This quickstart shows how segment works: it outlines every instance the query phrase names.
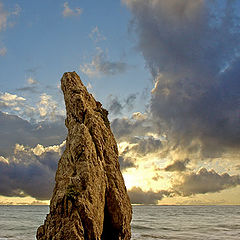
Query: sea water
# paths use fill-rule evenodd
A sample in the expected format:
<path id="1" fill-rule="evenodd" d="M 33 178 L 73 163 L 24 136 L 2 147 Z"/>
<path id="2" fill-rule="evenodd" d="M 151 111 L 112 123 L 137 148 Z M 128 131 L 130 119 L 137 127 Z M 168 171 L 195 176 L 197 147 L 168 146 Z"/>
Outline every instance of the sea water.
<path id="1" fill-rule="evenodd" d="M 183 240 L 235 240 L 240 239 L 240 206 L 146 206 L 133 206 L 132 236 L 132 240 L 149 240 L 160 239 Z M 37 228 L 42 224 L 49 210 L 49 206 L 0 206 L 0 240 L 34 240 L 35 238 Z"/>

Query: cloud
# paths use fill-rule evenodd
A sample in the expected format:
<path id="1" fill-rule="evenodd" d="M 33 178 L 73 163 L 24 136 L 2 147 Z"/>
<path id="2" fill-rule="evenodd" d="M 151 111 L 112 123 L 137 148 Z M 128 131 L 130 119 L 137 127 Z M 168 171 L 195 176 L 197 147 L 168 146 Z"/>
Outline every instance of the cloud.
<path id="1" fill-rule="evenodd" d="M 38 92 L 38 88 L 37 87 L 38 81 L 34 78 L 31 76 L 26 79 L 28 80 L 26 80 L 28 85 L 20 88 L 17 88 L 16 91 L 23 92 L 37 93 Z M 27 69 L 26 72 L 31 74 L 31 75 L 36 73 L 37 69 L 38 68 L 35 68 L 31 69 Z"/>
<path id="2" fill-rule="evenodd" d="M 119 152 L 119 162 L 122 170 L 126 170 L 125 169 L 134 167 L 137 168 L 138 166 L 136 163 L 139 158 L 146 156 L 150 154 L 156 153 L 162 148 L 162 144 L 160 140 L 161 139 L 156 139 L 152 136 L 148 136 L 150 137 L 130 137 L 126 139 L 125 138 L 125 143 L 120 141 Z"/>
<path id="3" fill-rule="evenodd" d="M 131 149 L 131 153 L 132 152 L 136 153 L 141 156 L 146 156 L 147 154 L 154 153 L 158 152 L 162 147 L 162 143 L 160 139 L 159 138 L 155 138 L 152 136 L 144 137 L 138 137 L 132 138 L 132 143 L 136 143 L 135 144 Z"/>
<path id="4" fill-rule="evenodd" d="M 36 86 L 25 86 L 27 87 L 17 88 L 16 91 L 23 92 L 37 93 L 38 91 Z"/>
<path id="5" fill-rule="evenodd" d="M 100 31 L 97 25 L 96 27 L 92 29 L 91 33 L 89 35 L 90 39 L 92 39 L 95 43 L 99 43 L 98 42 L 106 40 L 106 38 Z"/>
<path id="6" fill-rule="evenodd" d="M 36 147 L 32 148 L 17 144 L 16 145 L 14 150 L 14 154 L 7 159 L 7 161 L 0 161 L 0 195 L 11 197 L 19 197 L 30 196 L 40 200 L 47 200 L 51 197 L 54 185 L 54 178 L 57 167 L 58 161 L 65 147 L 65 142 L 61 143 L 63 144 L 53 146 L 45 147 L 38 144 Z"/>
<path id="7" fill-rule="evenodd" d="M 213 169 L 211 170 L 207 170 L 206 168 L 202 168 L 196 173 L 193 172 L 182 176 L 181 180 L 175 182 L 172 187 L 173 191 L 174 191 L 178 194 L 184 196 L 188 196 L 198 194 L 203 194 L 213 192 L 218 192 L 225 189 L 234 187 L 240 184 L 240 176 L 238 175 L 234 175 L 232 176 L 227 173 L 220 174 L 216 173 Z"/>
<path id="8" fill-rule="evenodd" d="M 164 177 L 160 175 L 158 173 L 156 174 L 152 177 L 152 180 L 157 181 L 159 181 L 159 179 L 163 179 Z"/>
<path id="9" fill-rule="evenodd" d="M 3 5 L 0 1 L 0 31 L 4 30 L 6 28 L 7 24 L 7 22 L 8 12 L 4 10 Z"/>
<path id="10" fill-rule="evenodd" d="M 6 47 L 4 47 L 0 49 L 0 56 L 5 56 L 7 52 L 7 51 Z"/>
<path id="11" fill-rule="evenodd" d="M 68 2 L 64 2 L 64 6 L 63 4 L 64 9 L 62 13 L 63 16 L 66 17 L 78 16 L 82 14 L 83 10 L 80 8 L 71 9 L 69 6 Z"/>
<path id="12" fill-rule="evenodd" d="M 9 22 L 9 18 L 12 16 L 19 16 L 21 9 L 19 5 L 17 4 L 16 3 L 15 8 L 14 7 L 13 11 L 8 12 L 10 11 L 5 10 L 3 5 L 1 1 L 0 3 L 0 32 L 4 30 L 7 30 L 5 29 L 9 26 L 15 25 L 13 23 Z M 7 48 L 4 46 L 0 48 L 0 56 L 5 56 L 7 52 Z M 2 46 L 1 40 L 0 43 Z"/>
<path id="13" fill-rule="evenodd" d="M 235 168 L 236 170 L 240 170 L 240 165 L 239 164 L 235 166 Z"/>
<path id="14" fill-rule="evenodd" d="M 54 120 L 56 115 L 57 107 L 57 102 L 55 102 L 52 98 L 52 96 L 48 95 L 45 93 L 44 93 L 40 96 L 40 100 L 37 105 L 40 116 L 43 119 L 49 118 L 50 120 Z"/>
<path id="15" fill-rule="evenodd" d="M 31 123 L 28 121 L 24 120 L 19 117 L 15 115 L 6 114 L 0 111 L 0 155 L 6 157 L 10 156 L 14 148 L 16 143 L 23 145 L 32 147 L 38 144 L 45 146 L 59 144 L 65 139 L 67 131 L 64 125 L 64 118 L 57 120 L 59 121 L 51 122 L 44 121 L 37 123 Z"/>
<path id="16" fill-rule="evenodd" d="M 184 159 L 186 160 L 181 161 L 183 160 L 177 160 L 170 164 L 165 167 L 164 170 L 170 172 L 183 172 L 187 170 L 187 169 L 186 165 L 191 161 L 188 159 Z"/>
<path id="17" fill-rule="evenodd" d="M 38 121 L 57 121 L 58 119 L 62 119 L 65 115 L 65 111 L 61 108 L 62 106 L 55 101 L 52 96 L 45 93 L 42 93 L 39 97 L 39 101 L 34 103 L 30 105 L 26 99 L 15 94 L 5 93 L 0 93 L 0 110 L 5 111 L 12 114 L 16 114 L 27 119 Z M 20 92 L 24 92 L 28 91 L 29 92 L 34 93 L 38 92 L 36 87 L 32 84 L 31 86 L 15 89 Z"/>
<path id="18" fill-rule="evenodd" d="M 171 194 L 172 193 L 164 190 L 163 190 L 156 192 L 155 192 L 151 190 L 145 192 L 140 188 L 138 187 L 134 187 L 130 190 L 128 190 L 128 194 L 130 198 L 132 204 L 156 204 L 165 196 L 170 196 Z"/>
<path id="19" fill-rule="evenodd" d="M 126 72 L 129 66 L 125 63 L 120 61 L 112 61 L 108 60 L 108 58 L 105 53 L 101 48 L 97 47 L 97 54 L 95 55 L 90 63 L 87 63 L 80 65 L 80 69 L 83 73 L 89 77 L 99 77 L 102 75 L 110 76 L 120 74 Z"/>
<path id="20" fill-rule="evenodd" d="M 3 94 L 2 92 L 0 95 L 0 100 L 5 102 L 8 103 L 14 102 L 25 101 L 26 99 L 22 97 L 20 97 L 14 94 L 11 94 L 6 92 Z"/>
<path id="21" fill-rule="evenodd" d="M 34 85 L 38 83 L 37 82 L 34 78 L 30 77 L 27 79 L 27 83 L 30 85 Z"/>
<path id="22" fill-rule="evenodd" d="M 39 69 L 41 67 L 32 67 L 24 70 L 27 72 L 25 73 L 30 74 L 36 74 L 36 73 Z"/>
<path id="23" fill-rule="evenodd" d="M 12 94 L 6 92 L 4 93 L 0 93 L 0 109 L 5 109 L 10 108 L 15 109 L 22 105 L 26 100 L 25 98 L 17 96 L 18 95 Z"/>
<path id="24" fill-rule="evenodd" d="M 134 112 L 132 116 L 133 119 L 136 120 L 146 120 L 147 119 L 147 115 L 145 112 L 144 114 L 140 112 Z"/>
<path id="25" fill-rule="evenodd" d="M 134 108 L 135 101 L 137 97 L 137 94 L 130 94 L 125 98 L 127 99 L 119 100 L 118 97 L 111 95 L 108 96 L 107 103 L 107 107 L 109 111 L 110 114 L 117 115 L 121 115 L 123 110 L 125 109 L 129 112 L 130 111 Z"/>
<path id="26" fill-rule="evenodd" d="M 115 136 L 118 141 L 129 141 L 132 137 L 139 136 L 144 136 L 148 133 L 152 131 L 152 126 L 149 124 L 148 119 L 144 119 L 138 118 L 140 119 L 127 118 L 123 117 L 125 118 L 115 118 L 111 123 L 111 127 L 113 132 Z"/>
<path id="27" fill-rule="evenodd" d="M 120 169 L 123 170 L 134 167 L 136 167 L 136 166 L 133 159 L 129 158 L 130 157 L 124 158 L 124 157 L 120 155 L 118 159 L 120 165 Z"/>
<path id="28" fill-rule="evenodd" d="M 155 83 L 150 105 L 150 114 L 155 124 L 155 131 L 161 135 L 166 134 L 170 145 L 177 146 L 185 151 L 194 142 L 199 142 L 198 149 L 204 159 L 218 157 L 225 152 L 239 152 L 240 136 L 240 83 L 239 79 L 240 69 L 240 59 L 239 55 L 240 49 L 240 33 L 238 26 L 239 13 L 235 9 L 240 5 L 238 1 L 226 1 L 226 4 L 220 4 L 216 1 L 190 0 L 166 0 L 125 0 L 133 15 L 134 28 L 138 36 L 138 48 L 144 57 L 147 66 Z"/>
<path id="29" fill-rule="evenodd" d="M 108 109 L 109 113 L 114 115 L 118 115 L 122 113 L 123 107 L 121 103 L 120 102 L 117 97 L 114 97 L 110 96 L 108 102 Z"/>
<path id="30" fill-rule="evenodd" d="M 19 16 L 22 10 L 20 6 L 17 4 L 15 4 L 15 9 L 10 13 L 13 15 Z"/>
<path id="31" fill-rule="evenodd" d="M 131 94 L 126 98 L 125 102 L 125 106 L 128 110 L 129 111 L 133 109 L 134 108 L 134 104 L 137 97 L 137 94 Z"/>

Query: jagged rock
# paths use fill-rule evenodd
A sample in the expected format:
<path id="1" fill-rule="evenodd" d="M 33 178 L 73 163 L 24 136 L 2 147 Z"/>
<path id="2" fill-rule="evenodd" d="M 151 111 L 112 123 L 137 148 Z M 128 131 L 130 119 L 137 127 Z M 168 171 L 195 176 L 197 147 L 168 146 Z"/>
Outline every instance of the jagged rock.
<path id="1" fill-rule="evenodd" d="M 50 212 L 47 216 L 44 224 L 38 228 L 37 235 L 37 240 L 81 240 L 85 239 L 90 240 L 118 240 L 122 239 L 127 240 L 131 238 L 130 224 L 132 216 L 132 209 L 118 162 L 118 151 L 116 142 L 110 128 L 110 126 L 107 116 L 108 112 L 95 100 L 82 83 L 78 75 L 74 72 L 69 72 L 64 74 L 61 80 L 61 85 L 65 101 L 67 113 L 67 117 L 65 123 L 68 129 L 66 148 L 59 162 L 55 178 L 56 183 L 50 205 Z"/>

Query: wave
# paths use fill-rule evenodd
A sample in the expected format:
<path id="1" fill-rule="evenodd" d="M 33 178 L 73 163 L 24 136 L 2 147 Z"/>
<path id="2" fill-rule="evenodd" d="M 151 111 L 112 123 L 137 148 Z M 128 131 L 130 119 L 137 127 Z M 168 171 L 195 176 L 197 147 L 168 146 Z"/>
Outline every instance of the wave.
<path id="1" fill-rule="evenodd" d="M 132 224 L 132 226 L 130 226 L 134 229 L 143 230 L 154 230 L 154 228 L 145 226 Z"/>

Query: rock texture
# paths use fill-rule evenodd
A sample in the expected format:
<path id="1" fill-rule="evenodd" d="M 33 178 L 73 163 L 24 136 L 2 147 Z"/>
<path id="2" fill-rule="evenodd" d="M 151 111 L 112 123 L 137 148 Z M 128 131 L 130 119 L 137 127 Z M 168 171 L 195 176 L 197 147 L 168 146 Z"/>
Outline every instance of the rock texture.
<path id="1" fill-rule="evenodd" d="M 75 72 L 69 72 L 64 74 L 61 80 L 61 85 L 64 96 L 67 112 L 66 125 L 68 129 L 66 148 L 59 162 L 55 178 L 56 183 L 50 205 L 50 212 L 47 216 L 44 224 L 38 228 L 37 235 L 37 240 L 118 240 L 122 239 L 126 240 L 131 238 L 130 224 L 132 215 L 132 210 L 131 206 L 119 165 L 117 144 L 111 131 L 109 122 L 107 116 L 108 112 L 88 92 L 78 76 Z"/>

